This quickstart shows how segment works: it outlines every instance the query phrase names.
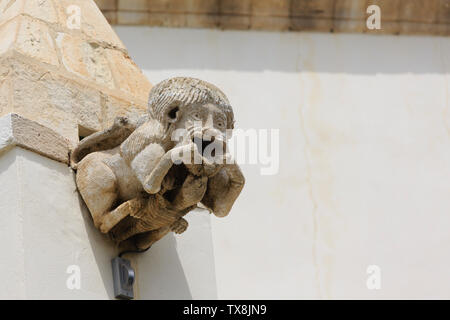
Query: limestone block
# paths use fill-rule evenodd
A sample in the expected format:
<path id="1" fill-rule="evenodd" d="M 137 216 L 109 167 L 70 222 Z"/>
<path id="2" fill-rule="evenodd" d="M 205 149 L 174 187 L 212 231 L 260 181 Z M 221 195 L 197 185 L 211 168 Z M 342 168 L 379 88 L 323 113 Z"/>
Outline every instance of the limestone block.
<path id="1" fill-rule="evenodd" d="M 0 26 L 0 54 L 3 54 L 7 52 L 12 46 L 14 42 L 16 37 L 19 24 L 18 20 L 16 19 Z"/>
<path id="2" fill-rule="evenodd" d="M 403 22 L 402 24 L 398 24 L 398 33 L 409 34 L 421 34 L 423 35 L 428 34 L 432 31 L 433 34 L 438 35 L 446 35 L 450 34 L 450 25 L 446 24 L 431 24 L 427 23 L 409 22 Z"/>
<path id="3" fill-rule="evenodd" d="M 219 3 L 222 1 L 214 0 L 193 0 L 189 1 L 185 1 L 185 8 L 186 12 L 191 13 L 195 13 L 200 14 L 198 13 L 207 14 L 217 14 L 219 11 Z"/>
<path id="4" fill-rule="evenodd" d="M 220 28 L 225 29 L 231 29 L 246 30 L 250 28 L 251 22 L 251 18 L 250 16 L 230 15 L 220 15 L 219 20 L 219 24 Z"/>
<path id="5" fill-rule="evenodd" d="M 288 17 L 290 10 L 290 1 L 286 0 L 252 0 L 252 15 L 276 16 Z"/>
<path id="6" fill-rule="evenodd" d="M 116 11 L 103 11 L 103 15 L 104 15 L 108 22 L 108 23 L 113 24 L 117 24 L 118 22 L 117 17 L 118 15 Z"/>
<path id="7" fill-rule="evenodd" d="M 61 53 L 61 59 L 63 64 L 68 71 L 93 81 L 110 88 L 114 87 L 113 77 L 103 48 L 96 43 L 88 43 L 85 39 L 65 33 L 59 33 L 56 39 L 56 44 Z"/>
<path id="8" fill-rule="evenodd" d="M 252 0 L 230 0 L 226 1 L 220 1 L 219 4 L 219 10 L 221 14 L 232 15 L 238 16 L 241 15 L 250 15 L 251 13 L 252 4 Z"/>
<path id="9" fill-rule="evenodd" d="M 140 11 L 147 11 L 149 8 L 149 1 L 147 0 L 136 0 L 132 1 L 126 0 L 118 0 L 118 9 L 121 10 Z"/>
<path id="10" fill-rule="evenodd" d="M 20 24 L 14 48 L 19 52 L 43 62 L 57 66 L 59 65 L 58 57 L 56 51 L 50 31 L 47 25 L 36 20 L 31 19 L 28 17 L 24 16 L 19 18 L 20 20 Z"/>
<path id="11" fill-rule="evenodd" d="M 101 129 L 101 118 L 102 112 L 99 92 L 95 89 L 78 82 L 70 80 L 62 76 L 54 75 L 48 75 L 41 80 L 41 81 L 45 91 L 47 92 L 48 103 L 52 109 L 57 110 L 71 116 L 75 121 L 77 125 L 80 125 L 93 131 L 97 131 Z"/>
<path id="12" fill-rule="evenodd" d="M 10 86 L 10 84 L 4 80 L 2 82 L 1 77 L 1 73 L 0 76 L 0 114 L 3 114 L 9 112 L 11 91 Z"/>
<path id="13" fill-rule="evenodd" d="M 132 102 L 126 99 L 117 98 L 109 95 L 101 94 L 102 114 L 101 121 L 102 129 L 106 129 L 110 127 L 113 123 L 116 117 L 122 116 L 123 117 L 127 117 L 131 122 L 136 122 L 140 116 L 146 112 L 146 109 L 136 105 Z"/>
<path id="14" fill-rule="evenodd" d="M 333 30 L 334 25 L 334 21 L 330 19 L 321 19 L 299 18 L 292 18 L 291 21 L 291 30 L 298 31 L 303 31 L 301 30 L 310 31 L 319 31 L 328 32 L 332 30 Z"/>
<path id="15" fill-rule="evenodd" d="M 186 25 L 187 27 L 198 28 L 202 27 L 203 28 L 214 28 L 218 26 L 219 24 L 219 16 L 215 14 L 185 14 L 186 18 Z"/>
<path id="16" fill-rule="evenodd" d="M 429 0 L 425 1 L 417 0 L 402 0 L 401 5 L 399 11 L 399 18 L 401 21 L 416 22 L 422 22 L 431 23 L 435 21 L 436 16 L 436 12 L 439 7 L 439 0 Z"/>
<path id="17" fill-rule="evenodd" d="M 8 0 L 0 0 L 0 25 L 13 18 L 20 14 L 21 14 L 23 7 L 23 1 L 16 1 L 12 3 Z"/>
<path id="18" fill-rule="evenodd" d="M 155 26 L 176 27 L 182 27 L 186 26 L 186 15 L 182 14 L 158 13 L 150 12 L 149 17 L 149 25 Z"/>
<path id="19" fill-rule="evenodd" d="M 148 80 L 145 76 L 132 60 L 125 54 L 119 51 L 110 49 L 106 49 L 106 55 L 111 67 L 115 82 L 116 87 L 131 94 L 141 101 L 147 101 L 151 86 Z"/>
<path id="20" fill-rule="evenodd" d="M 0 26 L 0 93 L 0 116 L 12 111 L 55 130 L 74 144 L 78 142 L 80 131 L 84 134 L 101 130 L 104 123 L 109 123 L 115 114 L 104 115 L 107 110 L 100 97 L 101 95 L 128 102 L 119 105 L 125 108 L 131 107 L 133 111 L 116 109 L 119 114 L 141 113 L 145 110 L 147 98 L 151 85 L 139 69 L 126 54 L 126 49 L 101 13 L 94 2 L 90 0 L 32 1 L 0 1 L 0 16 L 3 22 Z M 67 23 L 67 17 L 74 13 L 67 10 L 70 5 L 79 6 L 81 17 L 81 30 L 70 29 Z"/>
<path id="21" fill-rule="evenodd" d="M 23 118 L 16 114 L 8 114 L 0 118 L 0 152 L 4 152 L 14 146 L 19 146 L 26 149 L 45 156 L 51 159 L 68 164 L 69 146 L 69 142 L 54 131 L 33 121 Z"/>
<path id="22" fill-rule="evenodd" d="M 334 20 L 333 23 L 332 27 L 334 32 L 338 32 L 355 33 L 355 32 L 362 33 L 367 31 L 366 20 L 363 19 L 359 20 L 346 19 L 344 20 Z M 382 27 L 384 27 L 385 26 L 383 22 Z M 327 23 L 324 23 L 324 28 L 326 24 Z M 328 31 L 331 30 L 330 28 Z M 379 30 L 376 31 L 380 32 Z M 329 27 L 331 27 L 330 24 Z"/>
<path id="23" fill-rule="evenodd" d="M 8 50 L 13 49 L 27 56 L 38 60 L 42 62 L 58 66 L 59 64 L 58 58 L 49 27 L 46 24 L 33 19 L 27 16 L 19 16 L 4 24 L 0 28 L 0 54 L 5 54 Z"/>
<path id="24" fill-rule="evenodd" d="M 252 16 L 251 19 L 251 28 L 257 30 L 279 30 L 277 31 L 289 30 L 290 25 L 292 20 L 287 17 L 273 16 Z"/>
<path id="25" fill-rule="evenodd" d="M 85 51 L 83 47 L 84 43 L 83 39 L 79 37 L 73 36 L 69 34 L 63 33 L 58 33 L 55 43 L 58 48 L 61 56 L 61 60 L 64 66 L 68 71 L 76 74 L 79 76 L 87 78 L 89 77 L 89 72 L 86 64 Z"/>
<path id="26" fill-rule="evenodd" d="M 102 10 L 116 10 L 117 8 L 117 4 L 116 6 L 117 1 L 115 0 L 94 0 L 98 7 Z"/>
<path id="27" fill-rule="evenodd" d="M 227 29 L 288 30 L 297 31 L 301 30 L 331 32 L 349 32 L 381 34 L 425 34 L 446 35 L 450 34 L 450 0 L 444 0 L 379 0 L 375 1 L 359 0 L 230 0 L 223 1 L 213 0 L 192 0 L 188 1 L 180 0 L 136 0 L 132 1 L 120 0 L 118 8 L 114 11 L 105 8 L 104 13 L 110 22 L 126 25 L 144 25 L 174 27 L 215 28 Z M 375 4 L 381 7 L 382 23 L 386 23 L 386 27 L 379 30 L 368 30 L 364 25 L 368 15 L 366 11 L 370 4 Z"/>
<path id="28" fill-rule="evenodd" d="M 382 24 L 387 21 L 399 23 L 398 20 L 402 9 L 401 8 L 401 4 L 402 0 L 380 0 L 373 4 L 375 4 L 379 6 L 381 10 L 381 14 Z M 368 15 L 364 9 L 364 13 L 366 14 L 366 18 Z M 368 3 L 366 7 L 367 7 L 372 3 Z M 417 15 L 417 11 L 413 14 Z"/>
<path id="29" fill-rule="evenodd" d="M 13 1 L 5 0 L 0 0 L 0 25 L 5 22 L 21 14 L 25 14 L 37 19 L 42 20 L 49 23 L 57 23 L 57 18 L 56 11 L 51 0 L 42 0 L 38 1 L 20 0 Z"/>
<path id="30" fill-rule="evenodd" d="M 149 14 L 148 12 L 128 11 L 119 11 L 117 14 L 117 20 L 119 24 L 126 25 L 144 25 L 148 23 L 149 19 Z"/>
<path id="31" fill-rule="evenodd" d="M 181 0 L 149 0 L 148 5 L 150 12 L 161 13 L 202 13 L 217 14 L 219 9 L 219 1 L 215 0 L 193 0 L 189 1 Z"/>
<path id="32" fill-rule="evenodd" d="M 72 13 L 67 11 L 70 6 L 75 5 L 80 8 L 81 16 L 81 23 L 80 30 L 89 37 L 99 42 L 103 42 L 107 45 L 125 50 L 125 48 L 123 44 L 112 29 L 106 19 L 93 1 L 79 0 L 75 1 L 71 0 L 58 0 L 56 3 L 59 20 L 59 24 L 63 27 L 67 28 L 67 23 Z"/>
<path id="33" fill-rule="evenodd" d="M 367 7 L 366 1 L 342 0 L 336 0 L 335 3 L 334 15 L 335 19 L 358 19 L 365 20 Z"/>
<path id="34" fill-rule="evenodd" d="M 184 12 L 184 1 L 180 0 L 171 1 L 169 0 L 149 0 L 149 12 L 162 13 Z"/>
<path id="35" fill-rule="evenodd" d="M 77 80 L 69 75 L 46 69 L 43 65 L 35 64 L 31 65 L 19 55 L 15 54 L 0 61 L 1 68 L 0 73 L 0 96 L 9 98 L 2 101 L 0 111 L 2 115 L 12 111 L 25 117 L 36 121 L 54 130 L 69 140 L 74 144 L 78 142 L 79 127 L 89 131 L 90 133 L 103 129 L 105 123 L 110 123 L 118 115 L 143 114 L 146 109 L 146 103 L 130 95 L 122 94 L 120 90 L 110 90 L 93 85 L 89 82 Z M 104 101 L 123 101 L 120 103 L 105 103 Z M 148 90 L 142 98 L 148 96 L 149 87 Z"/>
<path id="36" fill-rule="evenodd" d="M 438 11 L 437 20 L 438 23 L 447 24 L 447 25 L 450 24 L 450 1 L 448 0 L 440 0 L 439 5 Z"/>
<path id="37" fill-rule="evenodd" d="M 71 111 L 67 108 L 62 109 L 54 105 L 55 101 L 60 106 L 68 106 L 64 98 L 58 102 L 55 96 L 59 96 L 60 89 L 64 88 L 65 82 L 59 83 L 49 71 L 35 66 L 31 66 L 13 59 L 8 59 L 1 62 L 4 65 L 8 65 L 12 73 L 10 78 L 12 90 L 11 110 L 25 117 L 36 121 L 48 127 L 53 129 L 63 136 L 74 142 L 78 141 L 76 122 Z"/>
<path id="38" fill-rule="evenodd" d="M 334 4 L 335 0 L 293 0 L 291 4 L 291 15 L 297 17 L 297 16 L 302 17 L 327 18 L 332 18 L 334 14 Z"/>
<path id="39" fill-rule="evenodd" d="M 51 0 L 46 0 L 32 1 L 22 0 L 24 6 L 23 13 L 47 22 L 50 23 L 57 23 L 57 16 L 56 11 Z"/>
<path id="40" fill-rule="evenodd" d="M 395 21 L 382 21 L 380 30 L 376 30 L 376 29 L 372 30 L 368 29 L 366 25 L 365 21 L 362 22 L 363 28 L 363 32 L 370 34 L 399 34 L 404 23 L 401 24 Z M 412 33 L 416 33 L 412 30 L 408 30 Z"/>
<path id="41" fill-rule="evenodd" d="M 78 142 L 78 125 L 94 130 L 100 130 L 101 105 L 98 91 L 85 85 L 80 84 L 72 80 L 60 75 L 49 71 L 37 65 L 29 65 L 17 59 L 10 58 L 2 61 L 1 64 L 9 67 L 11 73 L 8 81 L 12 89 L 12 96 L 9 110 L 17 113 L 27 118 L 32 119 L 54 130 L 74 143 Z"/>

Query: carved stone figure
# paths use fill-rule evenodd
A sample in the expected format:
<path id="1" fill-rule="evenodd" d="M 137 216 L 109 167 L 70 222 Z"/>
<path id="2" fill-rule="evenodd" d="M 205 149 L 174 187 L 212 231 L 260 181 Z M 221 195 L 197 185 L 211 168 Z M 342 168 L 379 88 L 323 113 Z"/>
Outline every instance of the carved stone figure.
<path id="1" fill-rule="evenodd" d="M 183 233 L 189 224 L 183 217 L 200 204 L 219 217 L 226 216 L 243 188 L 244 178 L 238 165 L 232 161 L 226 150 L 227 131 L 234 127 L 234 115 L 228 99 L 218 88 L 206 82 L 191 78 L 172 78 L 157 84 L 150 92 L 148 114 L 136 121 L 125 118 L 117 118 L 113 126 L 107 130 L 93 134 L 82 140 L 71 154 L 71 167 L 77 170 L 76 181 L 80 193 L 91 213 L 95 225 L 102 233 L 107 233 L 123 248 L 135 250 L 145 250 L 169 232 Z M 213 150 L 209 155 L 204 152 L 208 147 Z M 175 139 L 178 132 L 185 133 Z M 214 150 L 225 150 L 221 154 Z"/>

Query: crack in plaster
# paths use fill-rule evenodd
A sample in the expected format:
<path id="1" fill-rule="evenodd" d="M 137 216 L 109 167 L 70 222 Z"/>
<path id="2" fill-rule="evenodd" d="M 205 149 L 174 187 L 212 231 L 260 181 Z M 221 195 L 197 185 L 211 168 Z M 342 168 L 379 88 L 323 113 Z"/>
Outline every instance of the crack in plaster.
<path id="1" fill-rule="evenodd" d="M 445 92 L 446 104 L 443 110 L 443 118 L 444 126 L 446 130 L 448 135 L 450 136 L 450 125 L 448 121 L 447 122 L 447 118 L 450 118 L 449 111 L 450 113 L 450 100 L 448 90 L 450 83 L 449 84 L 448 73 L 448 67 L 445 60 L 444 54 L 443 53 L 442 40 L 443 39 L 439 40 L 439 52 L 444 72 Z"/>
<path id="2" fill-rule="evenodd" d="M 312 257 L 315 275 L 315 279 L 317 286 L 317 290 L 319 298 L 322 298 L 322 294 L 320 278 L 321 273 L 320 271 L 317 254 L 318 230 L 318 203 L 314 195 L 314 190 L 312 180 L 312 163 L 309 155 L 310 143 L 307 132 L 306 127 L 304 113 L 304 108 L 305 104 L 301 104 L 299 109 L 300 119 L 300 126 L 301 132 L 304 137 L 305 144 L 304 145 L 304 151 L 306 162 L 306 182 L 308 186 L 309 192 L 309 197 L 311 200 L 313 206 L 312 211 L 313 231 L 312 244 Z M 303 82 L 302 75 L 302 71 L 300 67 L 301 54 L 299 50 L 298 54 L 298 58 L 296 64 L 296 70 L 299 74 L 300 81 L 301 85 Z"/>
<path id="3" fill-rule="evenodd" d="M 309 192 L 309 196 L 313 205 L 312 213 L 313 225 L 313 237 L 312 254 L 313 262 L 315 270 L 315 277 L 317 284 L 319 297 L 322 297 L 320 282 L 320 271 L 317 254 L 318 228 L 318 205 L 317 201 L 314 196 L 314 190 L 312 182 L 312 169 L 311 160 L 309 156 L 309 152 L 310 144 L 306 130 L 305 121 L 303 113 L 303 109 L 301 106 L 300 110 L 300 114 L 301 130 L 305 140 L 304 152 L 306 160 L 306 181 L 308 186 Z"/>

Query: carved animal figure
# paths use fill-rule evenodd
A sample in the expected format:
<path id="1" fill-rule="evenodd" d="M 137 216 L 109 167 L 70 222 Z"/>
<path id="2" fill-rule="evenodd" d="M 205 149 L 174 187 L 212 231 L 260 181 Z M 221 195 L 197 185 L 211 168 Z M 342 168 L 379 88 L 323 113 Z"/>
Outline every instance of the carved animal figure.
<path id="1" fill-rule="evenodd" d="M 206 155 L 203 151 L 213 145 L 222 147 L 226 150 L 227 131 L 234 127 L 234 117 L 232 109 L 227 98 L 217 87 L 201 80 L 190 78 L 172 78 L 158 84 L 150 91 L 148 113 L 136 122 L 126 118 L 117 118 L 113 126 L 107 130 L 93 134 L 82 140 L 71 154 L 71 167 L 77 170 L 76 179 L 77 187 L 91 214 L 95 225 L 101 232 L 107 233 L 124 248 L 141 250 L 145 250 L 170 231 L 181 233 L 186 230 L 188 223 L 183 217 L 200 203 L 216 215 L 220 217 L 226 216 L 243 188 L 245 180 L 238 165 L 230 161 L 230 157 L 226 152 Z M 185 133 L 176 139 L 178 132 Z M 218 158 L 227 161 L 214 161 Z"/>

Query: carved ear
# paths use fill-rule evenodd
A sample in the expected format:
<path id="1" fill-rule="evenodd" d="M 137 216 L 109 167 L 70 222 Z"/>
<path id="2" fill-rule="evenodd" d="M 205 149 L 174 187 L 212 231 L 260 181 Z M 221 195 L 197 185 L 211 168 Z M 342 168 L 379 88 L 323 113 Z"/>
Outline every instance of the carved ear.
<path id="1" fill-rule="evenodd" d="M 177 120 L 179 112 L 179 107 L 180 106 L 176 105 L 172 107 L 168 110 L 167 117 L 169 123 L 173 123 Z"/>

